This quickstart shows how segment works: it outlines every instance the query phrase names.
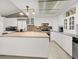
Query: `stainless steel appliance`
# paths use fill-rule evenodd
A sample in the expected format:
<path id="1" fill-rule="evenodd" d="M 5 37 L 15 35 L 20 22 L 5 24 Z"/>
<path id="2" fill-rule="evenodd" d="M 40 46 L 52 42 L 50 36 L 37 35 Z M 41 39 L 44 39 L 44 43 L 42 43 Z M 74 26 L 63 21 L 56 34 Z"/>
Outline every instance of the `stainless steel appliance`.
<path id="1" fill-rule="evenodd" d="M 63 32 L 63 27 L 60 26 L 59 28 L 59 32 Z"/>
<path id="2" fill-rule="evenodd" d="M 74 37 L 73 38 L 72 49 L 72 55 L 73 59 L 78 59 L 78 38 Z"/>
<path id="3" fill-rule="evenodd" d="M 7 26 L 5 30 L 8 31 L 16 31 L 17 29 L 17 27 L 15 26 L 9 26 L 8 28 Z"/>

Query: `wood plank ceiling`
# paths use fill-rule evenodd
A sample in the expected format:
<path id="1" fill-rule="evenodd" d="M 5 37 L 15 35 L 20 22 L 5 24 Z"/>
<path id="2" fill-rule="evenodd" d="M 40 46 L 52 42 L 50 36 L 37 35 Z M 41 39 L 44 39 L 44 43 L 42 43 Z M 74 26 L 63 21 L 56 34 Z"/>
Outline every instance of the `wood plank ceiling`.
<path id="1" fill-rule="evenodd" d="M 63 10 L 65 10 L 68 5 L 69 7 L 71 3 L 71 6 L 74 2 L 75 1 L 77 0 L 39 0 L 39 11 L 41 14 L 48 15 L 56 15 L 60 14 Z"/>
<path id="2" fill-rule="evenodd" d="M 77 1 L 75 0 L 0 0 L 0 14 L 3 16 L 11 15 L 14 14 L 12 15 L 19 13 L 17 12 L 21 12 L 26 13 L 26 11 L 22 10 L 26 8 L 26 4 L 27 5 L 31 8 L 35 9 L 36 15 L 39 15 L 37 16 L 41 15 L 45 16 L 46 15 L 50 15 L 54 16 L 60 14 L 58 13 L 62 13 L 60 12 L 65 9 L 65 7 L 72 3 L 73 5 L 74 1 Z"/>

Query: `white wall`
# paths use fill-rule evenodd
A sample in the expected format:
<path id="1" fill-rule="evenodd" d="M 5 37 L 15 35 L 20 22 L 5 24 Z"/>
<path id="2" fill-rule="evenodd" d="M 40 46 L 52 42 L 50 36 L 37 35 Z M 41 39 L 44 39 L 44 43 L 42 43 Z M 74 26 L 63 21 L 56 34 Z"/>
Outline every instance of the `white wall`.
<path id="1" fill-rule="evenodd" d="M 16 26 L 17 24 L 17 18 L 5 18 L 4 23 L 5 28 L 6 27 L 11 26 Z M 43 18 L 39 17 L 41 18 L 35 18 L 34 20 L 34 24 L 38 26 L 39 25 L 40 27 L 41 23 L 50 23 L 51 26 L 51 21 L 50 20 L 52 19 L 48 18 Z"/>
<path id="2" fill-rule="evenodd" d="M 51 26 L 51 21 L 50 20 L 52 19 L 48 18 L 44 18 L 40 17 L 41 18 L 35 18 L 34 21 L 35 25 L 37 25 L 37 26 L 42 24 L 43 23 L 50 23 Z"/>
<path id="3" fill-rule="evenodd" d="M 0 16 L 0 36 L 2 34 L 4 30 L 4 27 L 3 22 L 4 24 L 3 20 L 4 18 Z"/>
<path id="4" fill-rule="evenodd" d="M 64 17 L 65 19 L 64 14 L 61 15 L 57 17 L 58 21 L 57 19 L 58 25 L 59 26 L 63 26 L 64 24 Z"/>
<path id="5" fill-rule="evenodd" d="M 17 18 L 5 18 L 4 21 L 4 27 L 13 26 L 17 26 Z"/>
<path id="6" fill-rule="evenodd" d="M 58 26 L 58 22 L 56 21 L 58 21 L 57 17 L 53 17 L 51 21 L 50 19 L 51 24 L 53 28 L 53 31 L 58 31 L 58 27 L 56 26 Z"/>
<path id="7" fill-rule="evenodd" d="M 53 30 L 58 30 L 57 25 L 57 18 L 53 17 L 42 17 L 38 18 L 35 18 L 34 23 L 36 23 L 34 24 L 38 26 L 42 24 L 43 23 L 49 23 L 49 25 L 53 27 Z"/>

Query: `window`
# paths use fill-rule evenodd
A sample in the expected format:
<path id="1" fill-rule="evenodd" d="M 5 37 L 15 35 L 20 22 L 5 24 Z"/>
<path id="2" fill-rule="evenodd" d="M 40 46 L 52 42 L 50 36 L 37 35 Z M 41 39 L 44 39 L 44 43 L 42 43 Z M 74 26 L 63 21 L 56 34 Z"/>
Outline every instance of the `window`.
<path id="1" fill-rule="evenodd" d="M 28 17 L 27 22 L 28 25 L 33 25 L 34 23 L 34 18 L 29 19 Z"/>
<path id="2" fill-rule="evenodd" d="M 29 18 L 27 18 L 27 24 L 29 24 L 30 20 L 29 22 Z"/>
<path id="3" fill-rule="evenodd" d="M 34 24 L 34 18 L 31 18 L 31 24 Z"/>

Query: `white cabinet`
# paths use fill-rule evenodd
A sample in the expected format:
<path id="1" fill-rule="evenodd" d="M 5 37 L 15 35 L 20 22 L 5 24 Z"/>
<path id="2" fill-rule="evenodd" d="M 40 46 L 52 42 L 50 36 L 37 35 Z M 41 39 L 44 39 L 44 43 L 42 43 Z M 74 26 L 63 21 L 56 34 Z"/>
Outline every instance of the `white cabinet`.
<path id="1" fill-rule="evenodd" d="M 55 32 L 51 32 L 51 40 L 55 40 L 66 52 L 72 56 L 72 37 L 70 36 L 68 36 L 62 33 Z"/>
<path id="2" fill-rule="evenodd" d="M 72 56 L 72 37 L 64 35 L 63 36 L 63 40 L 62 38 L 63 44 L 61 42 L 62 47 L 66 52 Z"/>
<path id="3" fill-rule="evenodd" d="M 48 49 L 49 49 L 49 38 L 46 38 L 44 37 L 43 38 L 41 37 L 41 38 L 39 38 L 40 36 L 38 35 L 39 37 L 36 38 L 36 37 L 34 38 L 34 37 L 32 37 L 30 38 L 30 37 L 0 37 L 0 55 L 29 56 L 29 57 L 42 57 L 38 59 L 45 58 L 45 59 L 48 59 Z M 33 32 L 32 35 L 33 35 Z M 28 33 L 29 34 L 29 33 Z M 37 34 L 37 33 L 36 33 Z M 36 36 L 37 36 L 37 35 Z"/>
<path id="4" fill-rule="evenodd" d="M 26 29 L 27 31 L 27 28 L 26 19 L 18 19 L 17 26 L 18 26 L 18 30 L 22 29 L 25 30 Z"/>
<path id="5" fill-rule="evenodd" d="M 76 20 L 76 14 L 69 16 L 64 19 L 64 33 L 76 34 L 76 22 L 77 18 Z"/>
<path id="6" fill-rule="evenodd" d="M 11 26 L 17 26 L 17 18 L 5 18 L 4 22 L 4 26 L 5 28 Z"/>

